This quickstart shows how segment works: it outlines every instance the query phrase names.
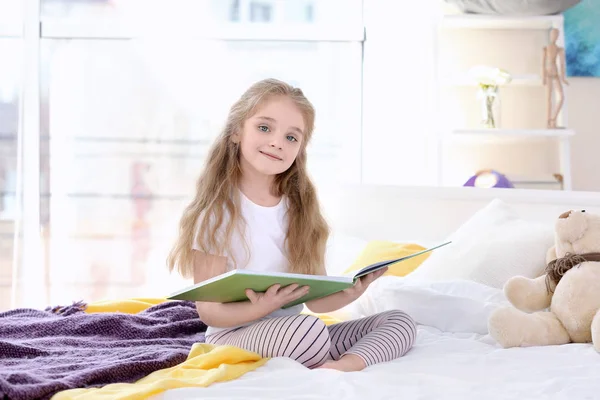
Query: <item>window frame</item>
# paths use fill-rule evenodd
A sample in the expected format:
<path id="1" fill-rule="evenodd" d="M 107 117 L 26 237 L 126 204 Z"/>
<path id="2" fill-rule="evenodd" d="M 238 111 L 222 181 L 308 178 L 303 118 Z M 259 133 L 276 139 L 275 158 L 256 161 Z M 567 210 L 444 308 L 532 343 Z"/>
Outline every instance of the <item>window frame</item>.
<path id="1" fill-rule="evenodd" d="M 324 27 L 296 26 L 270 26 L 266 24 L 238 24 L 234 23 L 207 25 L 190 28 L 186 26 L 170 29 L 157 35 L 150 29 L 142 26 L 136 27 L 126 27 L 119 23 L 89 24 L 74 22 L 58 21 L 54 18 L 41 22 L 41 37 L 53 39 L 128 39 L 143 38 L 150 39 L 157 36 L 162 38 L 179 36 L 197 38 L 202 40 L 255 41 L 319 41 L 342 42 L 363 42 L 365 38 L 365 30 L 363 26 L 359 27 L 345 26 L 333 29 Z"/>
<path id="2" fill-rule="evenodd" d="M 365 40 L 364 18 L 362 14 L 364 0 L 314 0 L 328 2 L 327 7 L 334 9 L 340 6 L 362 10 L 357 15 L 351 16 L 344 21 L 344 18 L 334 18 L 330 15 L 323 20 L 318 20 L 312 23 L 299 23 L 285 22 L 281 17 L 269 23 L 239 21 L 205 20 L 193 17 L 199 13 L 211 9 L 211 0 L 193 0 L 196 7 L 189 17 L 185 12 L 172 18 L 185 17 L 181 20 L 164 19 L 158 33 L 155 21 L 142 19 L 133 21 L 125 19 L 120 21 L 116 16 L 105 21 L 96 22 L 88 18 L 40 16 L 41 36 L 47 38 L 75 39 L 79 38 L 100 39 L 122 39 L 182 36 L 208 40 L 325 41 L 338 41 L 361 42 Z M 276 17 L 280 17 L 282 0 L 275 1 L 269 0 L 273 5 Z M 249 0 L 241 0 L 241 14 L 245 15 L 248 7 L 253 3 Z M 43 0 L 27 0 L 38 1 L 40 9 Z M 169 0 L 160 0 L 165 3 Z"/>
<path id="3" fill-rule="evenodd" d="M 187 23 L 176 26 L 170 26 L 168 30 L 157 33 L 142 24 L 128 27 L 118 23 L 98 23 L 74 22 L 64 18 L 48 17 L 41 16 L 42 7 L 41 0 L 23 0 L 22 29 L 0 28 L 0 37 L 16 37 L 22 40 L 23 49 L 22 54 L 23 71 L 20 97 L 19 122 L 19 146 L 20 162 L 18 166 L 19 184 L 22 188 L 21 193 L 22 207 L 17 213 L 20 225 L 15 236 L 15 244 L 22 253 L 22 264 L 12 270 L 19 273 L 13 276 L 11 307 L 45 307 L 50 300 L 50 292 L 47 280 L 48 267 L 44 262 L 40 214 L 41 210 L 40 194 L 41 176 L 40 165 L 41 91 L 40 85 L 42 69 L 41 60 L 41 40 L 46 39 L 73 39 L 125 40 L 138 38 L 151 39 L 155 37 L 181 37 L 211 40 L 244 41 L 258 41 L 351 42 L 363 44 L 366 38 L 363 20 L 356 19 L 348 24 L 324 22 L 312 24 L 213 23 L 192 25 Z M 352 145 L 352 154 L 361 156 L 350 172 L 356 175 L 356 181 L 361 182 L 362 170 L 362 155 L 360 147 L 364 133 L 361 125 L 356 143 Z M 357 98 L 362 114 L 362 80 L 357 85 L 361 88 Z M 358 62 L 362 78 L 364 61 L 362 54 Z M 362 7 L 363 0 L 353 0 Z"/>
<path id="4" fill-rule="evenodd" d="M 40 229 L 40 108 L 41 101 L 39 83 L 40 79 L 40 25 L 39 20 L 40 0 L 23 0 L 23 13 L 22 58 L 23 72 L 20 99 L 18 140 L 19 154 L 17 172 L 22 177 L 17 179 L 17 204 L 23 206 L 17 214 L 20 226 L 15 229 L 15 254 L 22 254 L 21 268 L 13 267 L 13 285 L 11 301 L 11 307 L 24 306 L 36 307 L 48 302 L 45 268 L 42 255 L 42 241 Z M 22 233 L 22 240 L 17 240 Z"/>

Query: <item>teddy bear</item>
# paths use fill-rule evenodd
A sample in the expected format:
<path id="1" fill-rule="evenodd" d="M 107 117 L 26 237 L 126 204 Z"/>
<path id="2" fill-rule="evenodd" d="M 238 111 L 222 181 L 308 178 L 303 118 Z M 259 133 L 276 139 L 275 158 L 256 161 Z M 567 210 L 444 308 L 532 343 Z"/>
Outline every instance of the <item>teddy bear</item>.
<path id="1" fill-rule="evenodd" d="M 512 306 L 505 306 L 495 309 L 490 315 L 488 322 L 489 333 L 503 348 L 534 346 L 557 345 L 572 343 L 592 343 L 596 351 L 600 352 L 600 215 L 580 210 L 571 210 L 560 215 L 555 222 L 555 242 L 546 255 L 547 266 L 542 276 L 532 279 L 521 276 L 515 276 L 508 280 L 504 286 L 504 294 Z"/>

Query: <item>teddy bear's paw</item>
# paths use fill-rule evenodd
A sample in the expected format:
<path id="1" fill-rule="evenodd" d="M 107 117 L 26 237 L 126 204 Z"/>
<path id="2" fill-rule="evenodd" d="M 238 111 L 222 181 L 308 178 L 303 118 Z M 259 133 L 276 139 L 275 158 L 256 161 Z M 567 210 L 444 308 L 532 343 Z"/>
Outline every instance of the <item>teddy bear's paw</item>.
<path id="1" fill-rule="evenodd" d="M 514 276 L 507 281 L 504 287 L 504 294 L 511 304 L 519 309 L 523 309 L 520 307 L 525 307 L 527 298 L 531 289 L 530 290 L 531 283 L 531 279 L 521 276 Z"/>
<path id="2" fill-rule="evenodd" d="M 509 279 L 504 286 L 504 293 L 509 302 L 516 308 L 521 311 L 530 312 L 540 310 L 549 306 L 550 301 L 550 297 L 546 290 L 545 281 L 545 277 L 539 277 L 535 279 L 531 279 L 521 276 L 516 276 Z"/>
<path id="3" fill-rule="evenodd" d="M 492 312 L 488 320 L 488 328 L 490 336 L 496 340 L 503 348 L 515 347 L 519 347 L 522 342 L 520 323 L 524 313 L 512 307 L 500 307 Z"/>

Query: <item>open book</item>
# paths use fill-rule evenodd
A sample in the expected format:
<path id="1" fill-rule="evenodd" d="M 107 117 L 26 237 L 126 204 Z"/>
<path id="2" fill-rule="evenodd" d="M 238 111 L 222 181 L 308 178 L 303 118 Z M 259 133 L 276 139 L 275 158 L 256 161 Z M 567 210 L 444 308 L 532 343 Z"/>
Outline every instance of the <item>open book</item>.
<path id="1" fill-rule="evenodd" d="M 399 258 L 380 262 L 364 267 L 352 276 L 328 276 L 273 272 L 259 272 L 250 270 L 238 269 L 225 273 L 178 291 L 168 296 L 167 299 L 226 303 L 249 300 L 245 293 L 246 289 L 251 289 L 256 292 L 264 292 L 272 285 L 279 284 L 283 287 L 294 283 L 303 286 L 310 286 L 309 293 L 303 297 L 286 305 L 285 308 L 330 295 L 348 288 L 352 287 L 359 278 L 368 274 L 389 266 L 431 251 L 451 243 L 446 242 L 437 246 L 417 252 L 413 254 Z"/>

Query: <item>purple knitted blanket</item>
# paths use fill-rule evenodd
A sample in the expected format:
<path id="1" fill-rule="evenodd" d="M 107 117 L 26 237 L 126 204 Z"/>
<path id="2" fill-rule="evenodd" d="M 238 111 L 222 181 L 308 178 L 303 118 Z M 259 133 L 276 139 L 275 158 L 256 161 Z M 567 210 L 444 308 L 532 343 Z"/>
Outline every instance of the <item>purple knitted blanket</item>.
<path id="1" fill-rule="evenodd" d="M 157 305 L 137 314 L 109 313 L 87 314 L 83 312 L 84 305 L 80 303 L 71 306 L 44 311 L 31 309 L 16 309 L 0 314 L 0 399 L 7 400 L 48 399 L 56 393 L 67 389 L 102 386 L 112 383 L 127 383 L 136 381 L 157 370 L 171 367 L 185 361 L 192 345 L 205 340 L 206 325 L 202 323 L 192 302 L 174 301 Z"/>

